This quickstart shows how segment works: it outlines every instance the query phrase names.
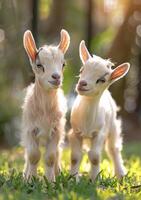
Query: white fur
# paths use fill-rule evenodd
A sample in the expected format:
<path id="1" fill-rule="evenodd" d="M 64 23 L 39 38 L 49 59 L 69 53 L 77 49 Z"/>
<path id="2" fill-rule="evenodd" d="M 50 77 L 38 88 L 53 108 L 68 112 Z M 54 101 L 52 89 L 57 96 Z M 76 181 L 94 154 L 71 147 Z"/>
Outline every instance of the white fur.
<path id="1" fill-rule="evenodd" d="M 46 148 L 45 159 L 46 169 L 45 173 L 49 181 L 55 181 L 55 175 L 57 175 L 60 169 L 60 149 L 59 145 L 64 136 L 65 118 L 66 108 L 67 110 L 66 101 L 63 92 L 60 88 L 62 84 L 63 76 L 63 71 L 64 53 L 67 49 L 70 44 L 65 45 L 65 42 L 68 42 L 69 36 L 67 35 L 65 39 L 61 38 L 62 41 L 63 39 L 64 44 L 60 42 L 61 47 L 45 46 L 39 49 L 38 54 L 34 44 L 31 49 L 30 45 L 35 43 L 32 35 L 30 31 L 27 31 L 24 36 L 24 46 L 27 52 L 31 62 L 32 68 L 35 74 L 35 83 L 30 85 L 27 89 L 25 100 L 23 106 L 23 114 L 22 127 L 21 142 L 25 149 L 25 165 L 23 173 L 25 178 L 29 179 L 37 174 L 37 165 L 40 159 L 40 148 L 39 150 L 40 141 L 43 141 Z M 52 76 L 53 73 L 57 73 L 60 77 L 60 84 L 55 85 L 55 81 Z M 62 34 L 68 34 L 64 31 L 61 31 L 61 37 L 64 36 Z M 41 66 L 37 67 L 39 63 Z M 33 54 L 36 53 L 36 56 Z M 31 42 L 28 41 L 31 40 Z M 60 49 L 63 48 L 63 50 Z"/>
<path id="2" fill-rule="evenodd" d="M 118 108 L 115 102 L 110 93 L 107 89 L 111 84 L 111 83 L 115 81 L 110 79 L 111 75 L 114 70 L 110 69 L 113 64 L 108 60 L 105 60 L 97 56 L 90 57 L 90 53 L 86 57 L 85 45 L 81 50 L 82 44 L 81 42 L 80 47 L 80 57 L 83 63 L 84 63 L 83 70 L 80 75 L 80 78 L 76 87 L 78 94 L 73 105 L 71 115 L 71 120 L 72 130 L 69 135 L 70 142 L 71 148 L 71 174 L 78 176 L 79 167 L 82 157 L 82 145 L 85 138 L 89 139 L 90 143 L 90 149 L 88 153 L 89 159 L 91 163 L 91 169 L 90 176 L 93 181 L 100 171 L 100 160 L 101 152 L 105 142 L 107 151 L 113 161 L 115 174 L 119 178 L 125 175 L 125 170 L 121 154 L 122 145 L 121 128 L 121 121 L 117 118 L 117 114 Z M 88 91 L 79 91 L 79 85 L 82 80 L 86 80 L 87 85 L 82 88 Z M 105 83 L 100 82 L 96 83 L 97 79 L 107 73 L 105 79 Z M 83 58 L 83 50 L 85 51 Z"/>

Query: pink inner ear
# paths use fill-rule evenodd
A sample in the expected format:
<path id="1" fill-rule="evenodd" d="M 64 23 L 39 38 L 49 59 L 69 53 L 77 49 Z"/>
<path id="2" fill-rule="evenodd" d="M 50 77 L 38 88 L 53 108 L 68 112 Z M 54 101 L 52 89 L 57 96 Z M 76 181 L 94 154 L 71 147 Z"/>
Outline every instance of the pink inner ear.
<path id="1" fill-rule="evenodd" d="M 128 66 L 127 64 L 123 65 L 122 65 L 118 67 L 112 72 L 111 76 L 111 80 L 117 79 L 117 78 L 121 77 L 127 72 Z"/>
<path id="2" fill-rule="evenodd" d="M 83 64 L 91 57 L 88 50 L 87 49 L 86 45 L 85 47 L 85 42 L 86 41 L 82 40 L 79 47 L 80 57 L 82 61 Z"/>
<path id="3" fill-rule="evenodd" d="M 25 46 L 30 57 L 33 61 L 34 61 L 36 57 L 37 49 L 33 38 L 32 37 L 31 33 L 28 32 L 26 35 L 25 40 Z"/>
<path id="4" fill-rule="evenodd" d="M 62 30 L 61 33 L 61 40 L 58 46 L 59 49 L 65 54 L 69 46 L 70 40 L 70 38 L 68 32 L 64 30 Z"/>
<path id="5" fill-rule="evenodd" d="M 85 63 L 89 58 L 88 53 L 87 53 L 85 48 L 83 46 L 81 50 L 82 57 Z"/>
<path id="6" fill-rule="evenodd" d="M 65 35 L 64 35 L 61 42 L 59 47 L 62 51 L 64 53 L 67 46 L 67 39 Z"/>

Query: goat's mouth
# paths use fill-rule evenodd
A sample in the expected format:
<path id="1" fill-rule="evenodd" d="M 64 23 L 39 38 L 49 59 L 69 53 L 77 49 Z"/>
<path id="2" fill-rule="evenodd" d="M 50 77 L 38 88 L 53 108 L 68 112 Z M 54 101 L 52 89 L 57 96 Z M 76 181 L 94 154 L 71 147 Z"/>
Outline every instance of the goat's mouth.
<path id="1" fill-rule="evenodd" d="M 59 87 L 61 85 L 61 81 L 60 80 L 57 80 L 53 81 L 48 81 L 51 85 L 55 87 Z"/>
<path id="2" fill-rule="evenodd" d="M 85 92 L 90 90 L 86 88 L 78 85 L 76 88 L 78 90 L 76 91 Z"/>

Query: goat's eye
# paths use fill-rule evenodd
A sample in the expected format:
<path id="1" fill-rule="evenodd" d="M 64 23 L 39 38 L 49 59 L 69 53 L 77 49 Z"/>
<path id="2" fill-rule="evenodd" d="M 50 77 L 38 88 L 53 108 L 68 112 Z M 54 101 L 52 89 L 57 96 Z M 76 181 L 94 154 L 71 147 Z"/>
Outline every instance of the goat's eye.
<path id="1" fill-rule="evenodd" d="M 64 62 L 62 67 L 64 68 L 66 66 L 66 62 Z"/>
<path id="2" fill-rule="evenodd" d="M 42 69 L 44 73 L 44 68 L 43 65 L 39 64 L 37 64 L 37 68 Z"/>
<path id="3" fill-rule="evenodd" d="M 81 67 L 80 72 L 81 75 L 82 71 L 83 73 L 84 67 Z"/>
<path id="4" fill-rule="evenodd" d="M 101 78 L 97 80 L 96 83 L 96 84 L 101 83 L 105 83 L 106 82 L 105 78 Z"/>
<path id="5" fill-rule="evenodd" d="M 44 67 L 40 64 L 37 64 L 38 69 L 39 68 L 40 68 Z"/>

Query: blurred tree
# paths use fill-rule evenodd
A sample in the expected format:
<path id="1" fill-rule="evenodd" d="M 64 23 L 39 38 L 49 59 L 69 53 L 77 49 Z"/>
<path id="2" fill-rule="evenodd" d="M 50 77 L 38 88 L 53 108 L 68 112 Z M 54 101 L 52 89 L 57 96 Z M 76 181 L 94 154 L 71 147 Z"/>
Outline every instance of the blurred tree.
<path id="1" fill-rule="evenodd" d="M 137 101 L 136 112 L 137 112 L 139 116 L 139 120 L 141 121 L 141 47 L 140 45 L 140 50 L 138 58 L 138 69 L 139 67 L 138 73 L 138 77 L 139 79 L 138 84 L 138 88 L 137 86 L 138 90 L 138 94 Z M 141 38 L 139 39 L 141 40 Z M 141 41 L 140 42 L 141 45 Z"/>
<path id="2" fill-rule="evenodd" d="M 132 57 L 132 51 L 131 51 L 135 44 L 136 32 L 136 27 L 137 27 L 139 23 L 134 17 L 135 13 L 137 12 L 141 12 L 141 5 L 138 1 L 134 0 L 130 0 L 128 4 L 127 9 L 125 13 L 125 17 L 123 22 L 119 29 L 115 38 L 108 53 L 108 57 L 112 58 L 112 60 L 117 62 L 117 64 L 121 64 L 123 62 L 129 62 L 131 57 Z M 120 80 L 117 84 L 115 83 L 112 87 L 112 91 L 113 95 L 117 101 L 119 105 L 125 106 L 124 105 L 124 96 L 123 96 L 125 88 L 126 79 L 125 79 Z"/>
<path id="3" fill-rule="evenodd" d="M 49 13 L 45 19 L 43 20 L 42 21 L 41 26 L 42 32 L 46 35 L 53 37 L 59 36 L 58 35 L 58 33 L 63 26 L 64 26 L 65 16 L 66 6 L 65 8 L 66 4 L 66 1 L 64 0 L 52 0 L 50 4 L 50 9 Z"/>
<path id="4" fill-rule="evenodd" d="M 32 0 L 32 14 L 33 12 L 32 20 L 32 29 L 33 35 L 37 45 L 38 45 L 38 14 L 39 4 L 39 0 Z"/>
<path id="5" fill-rule="evenodd" d="M 20 42 L 21 32 L 20 33 L 21 28 L 20 25 L 19 20 L 21 20 L 21 14 L 19 17 L 19 13 L 17 7 L 17 2 L 13 1 L 4 0 L 0 2 L 0 54 L 1 64 L 0 68 L 1 72 L 0 79 L 0 111 L 1 109 L 0 116 L 0 143 L 3 143 L 6 136 L 8 134 L 10 139 L 12 137 L 11 143 L 14 143 L 14 136 L 16 131 L 15 126 L 15 119 L 18 114 L 19 110 L 17 107 L 18 102 L 16 98 L 15 99 L 17 85 L 20 87 L 23 82 L 22 81 L 22 75 L 20 67 L 24 62 L 21 58 L 21 48 L 19 44 L 22 42 Z"/>
<path id="6" fill-rule="evenodd" d="M 93 14 L 94 11 L 93 8 L 94 1 L 92 0 L 88 0 L 86 1 L 87 3 L 87 13 L 86 28 L 86 40 L 88 49 L 90 49 L 91 42 L 93 34 L 93 16 L 92 18 Z"/>

